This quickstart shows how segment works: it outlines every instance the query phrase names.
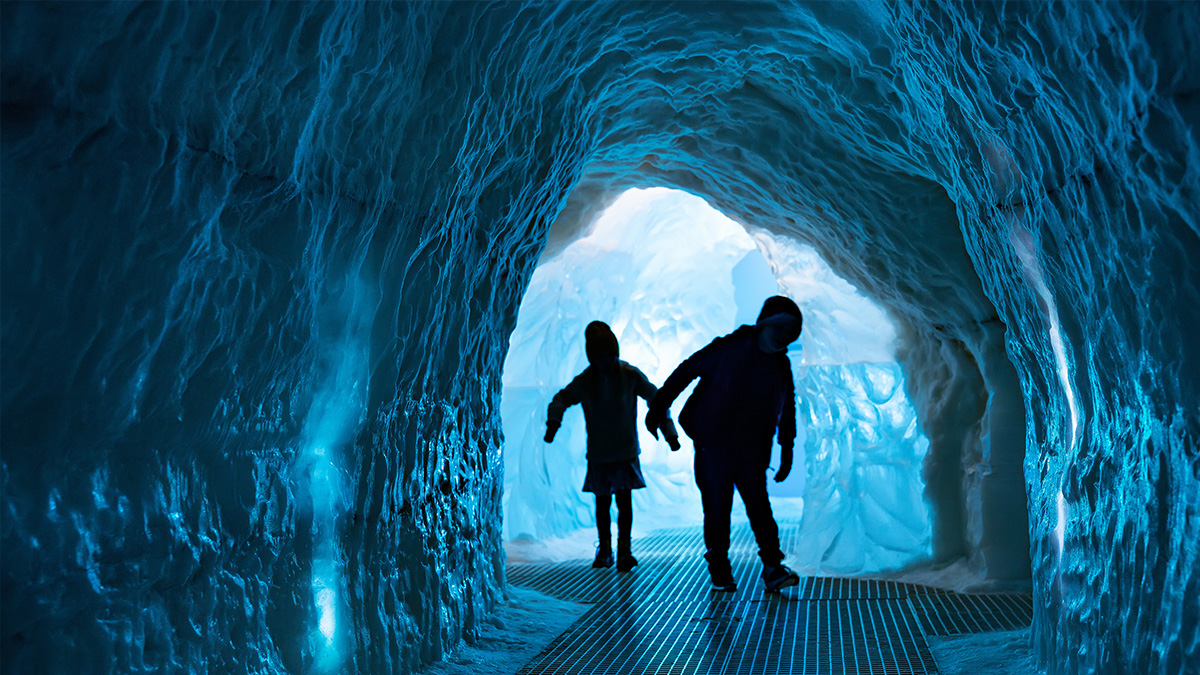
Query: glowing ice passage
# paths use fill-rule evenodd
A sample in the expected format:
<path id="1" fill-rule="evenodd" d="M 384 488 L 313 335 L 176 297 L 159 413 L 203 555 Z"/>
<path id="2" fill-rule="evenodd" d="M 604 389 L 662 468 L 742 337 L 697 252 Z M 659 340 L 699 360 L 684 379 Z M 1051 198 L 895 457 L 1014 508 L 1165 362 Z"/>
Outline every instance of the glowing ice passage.
<path id="1" fill-rule="evenodd" d="M 642 370 L 659 385 L 684 358 L 739 324 L 753 323 L 765 298 L 784 292 L 806 308 L 805 332 L 790 351 L 799 399 L 796 463 L 813 475 L 806 485 L 804 471 L 783 484 L 769 483 L 777 512 L 804 514 L 803 549 L 788 552 L 790 564 L 809 573 L 854 573 L 887 571 L 929 559 L 931 531 L 920 467 L 928 446 L 903 391 L 903 376 L 894 354 L 895 329 L 883 312 L 833 273 L 812 249 L 760 231 L 756 237 L 694 196 L 662 188 L 627 191 L 602 213 L 585 236 L 537 267 L 524 296 L 504 368 L 502 410 L 505 440 L 504 525 L 507 537 L 557 537 L 594 524 L 591 497 L 579 492 L 586 470 L 583 415 L 577 410 L 566 416 L 553 446 L 542 443 L 547 401 L 587 365 L 581 336 L 587 323 L 598 318 L 611 324 L 620 342 L 622 357 Z M 643 430 L 641 464 L 649 489 L 634 491 L 635 522 L 643 530 L 701 522 L 700 495 L 694 484 L 690 441 L 684 436 L 684 452 L 674 453 Z"/>
<path id="2" fill-rule="evenodd" d="M 1200 10 L 1195 3 L 762 3 L 65 4 L 0 3 L 2 292 L 0 656 L 4 672 L 177 670 L 409 672 L 480 629 L 502 590 L 503 439 L 500 409 L 503 363 L 534 268 L 564 251 L 627 187 L 681 188 L 775 241 L 812 247 L 834 272 L 885 312 L 897 328 L 894 357 L 928 447 L 922 466 L 932 560 L 964 558 L 994 581 L 1033 578 L 1039 662 L 1052 673 L 1179 673 L 1200 660 L 1200 458 L 1200 353 L 1190 339 L 1200 332 L 1200 151 L 1197 146 Z M 781 242 L 775 272 L 785 287 L 793 264 Z"/>

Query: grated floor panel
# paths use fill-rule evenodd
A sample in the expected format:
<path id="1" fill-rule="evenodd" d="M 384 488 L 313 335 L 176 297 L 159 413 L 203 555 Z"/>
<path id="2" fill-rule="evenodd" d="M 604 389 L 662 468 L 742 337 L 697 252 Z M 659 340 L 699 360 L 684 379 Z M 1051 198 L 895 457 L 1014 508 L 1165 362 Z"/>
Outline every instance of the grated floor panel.
<path id="1" fill-rule="evenodd" d="M 523 675 L 685 675 L 714 673 L 724 675 L 923 675 L 937 672 L 925 636 L 1015 629 L 1029 625 L 1033 605 L 1028 594 L 963 595 L 907 583 L 877 580 L 816 577 L 803 578 L 799 586 L 774 595 L 763 593 L 758 576 L 760 568 L 751 531 L 745 525 L 734 530 L 730 555 L 739 589 L 735 594 L 710 591 L 699 527 L 660 531 L 634 542 L 640 565 L 631 573 L 591 569 L 586 560 L 549 564 L 514 564 L 507 567 L 509 582 L 561 598 L 595 605 L 519 672 Z M 781 526 L 781 540 L 786 544 L 797 535 L 797 525 Z"/>

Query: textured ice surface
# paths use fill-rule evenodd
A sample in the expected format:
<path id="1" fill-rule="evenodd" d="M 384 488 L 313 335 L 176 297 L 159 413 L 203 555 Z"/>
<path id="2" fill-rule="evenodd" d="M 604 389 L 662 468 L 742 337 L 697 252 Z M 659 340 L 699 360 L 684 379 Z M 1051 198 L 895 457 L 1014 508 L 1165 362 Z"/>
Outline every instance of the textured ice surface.
<path id="1" fill-rule="evenodd" d="M 501 369 L 522 296 L 541 255 L 559 253 L 625 187 L 682 187 L 740 222 L 807 245 L 894 320 L 905 390 L 929 443 L 924 472 L 934 558 L 961 556 L 994 580 L 1033 576 L 1037 609 L 1032 634 L 1041 663 L 1056 673 L 1180 673 L 1200 660 L 1200 540 L 1198 295 L 1200 8 L 1196 3 L 288 3 L 30 3 L 0 2 L 0 294 L 1 347 L 0 668 L 16 671 L 408 672 L 479 630 L 502 585 Z"/>
<path id="2" fill-rule="evenodd" d="M 923 495 L 922 463 L 928 446 L 903 391 L 903 375 L 894 355 L 895 331 L 888 316 L 829 269 L 812 248 L 761 232 L 756 237 L 694 196 L 677 191 L 655 189 L 626 191 L 578 240 L 535 270 L 521 306 L 504 369 L 503 413 L 505 437 L 505 537 L 561 537 L 578 528 L 594 525 L 592 496 L 579 491 L 586 471 L 583 411 L 572 408 L 552 445 L 543 443 L 545 408 L 552 395 L 587 365 L 582 342 L 583 328 L 592 320 L 608 321 L 618 336 L 623 358 L 640 368 L 659 385 L 686 356 L 743 323 L 753 323 L 765 297 L 783 292 L 798 301 L 806 316 L 804 334 L 790 352 L 799 399 L 795 470 L 788 482 L 768 484 L 776 498 L 803 498 L 803 547 L 789 553 L 789 562 L 816 573 L 874 572 L 909 564 L 929 555 L 930 522 Z M 691 467 L 692 447 L 685 435 L 683 450 L 675 454 L 643 430 L 641 463 L 648 489 L 635 491 L 635 522 L 651 527 L 700 521 L 702 513 Z M 676 416 L 686 400 L 686 393 L 674 406 Z"/>
<path id="3" fill-rule="evenodd" d="M 1029 628 L 1015 631 L 1002 631 L 974 634 L 966 634 L 946 637 L 940 636 L 928 638 L 929 648 L 941 675 L 1033 675 L 1038 672 L 1031 647 L 1031 634 Z"/>

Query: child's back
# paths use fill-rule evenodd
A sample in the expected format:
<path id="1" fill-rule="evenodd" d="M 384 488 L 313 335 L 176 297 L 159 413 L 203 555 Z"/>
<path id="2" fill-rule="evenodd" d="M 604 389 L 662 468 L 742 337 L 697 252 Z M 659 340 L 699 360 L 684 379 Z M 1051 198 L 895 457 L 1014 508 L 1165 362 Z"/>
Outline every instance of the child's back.
<path id="1" fill-rule="evenodd" d="M 603 463 L 633 459 L 639 455 L 637 397 L 650 400 L 658 390 L 640 370 L 624 361 L 613 359 L 611 363 L 590 365 L 553 399 L 548 410 L 548 422 L 559 423 L 566 408 L 577 403 L 583 406 L 587 433 L 587 460 Z"/>

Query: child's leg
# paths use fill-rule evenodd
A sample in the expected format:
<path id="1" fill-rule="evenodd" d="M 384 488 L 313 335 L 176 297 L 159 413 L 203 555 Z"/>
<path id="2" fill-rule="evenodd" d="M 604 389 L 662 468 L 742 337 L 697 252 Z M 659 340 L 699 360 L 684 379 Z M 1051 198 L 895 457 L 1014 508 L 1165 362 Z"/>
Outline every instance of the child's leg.
<path id="1" fill-rule="evenodd" d="M 596 506 L 596 518 L 599 546 L 601 551 L 611 551 L 611 518 L 610 514 L 611 496 L 609 495 L 595 494 Z"/>
<path id="2" fill-rule="evenodd" d="M 633 517 L 631 498 L 631 490 L 623 490 L 615 493 L 615 498 L 618 514 L 618 541 L 626 545 L 630 542 Z"/>
<path id="3" fill-rule="evenodd" d="M 595 559 L 592 564 L 592 568 L 601 569 L 611 567 L 613 563 L 610 530 L 611 526 L 610 511 L 611 499 L 610 495 L 596 493 L 595 497 L 596 501 L 596 517 L 598 536 L 598 544 Z"/>
<path id="4" fill-rule="evenodd" d="M 631 550 L 632 507 L 630 490 L 624 490 L 615 493 L 618 510 L 618 528 L 617 567 L 618 571 L 625 572 L 629 571 L 639 563 L 633 556 Z"/>
<path id="5" fill-rule="evenodd" d="M 765 472 L 761 471 L 745 470 L 740 471 L 735 484 L 744 504 L 749 521 L 759 547 L 759 553 L 763 566 L 762 578 L 767 592 L 778 592 L 783 588 L 799 584 L 799 577 L 794 571 L 782 564 L 785 555 L 781 552 L 778 528 L 769 503 Z"/>
<path id="6" fill-rule="evenodd" d="M 735 486 L 743 502 L 747 516 L 759 548 L 759 555 L 763 565 L 769 568 L 780 565 L 784 557 L 780 545 L 778 526 L 774 518 L 769 501 L 765 473 L 761 471 L 746 471 L 739 476 Z"/>
<path id="7" fill-rule="evenodd" d="M 704 542 L 707 550 L 705 556 L 711 573 L 727 575 L 730 569 L 728 550 L 730 546 L 730 523 L 734 489 L 733 480 L 728 474 L 728 469 L 716 451 L 708 448 L 697 450 L 694 461 L 694 473 L 696 482 L 701 494 L 703 517 Z"/>

